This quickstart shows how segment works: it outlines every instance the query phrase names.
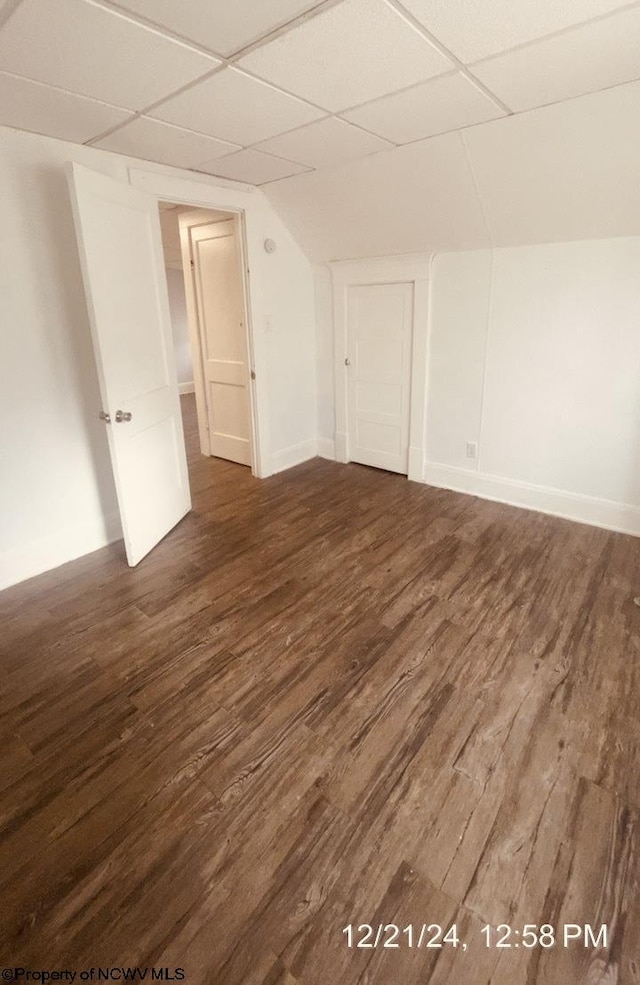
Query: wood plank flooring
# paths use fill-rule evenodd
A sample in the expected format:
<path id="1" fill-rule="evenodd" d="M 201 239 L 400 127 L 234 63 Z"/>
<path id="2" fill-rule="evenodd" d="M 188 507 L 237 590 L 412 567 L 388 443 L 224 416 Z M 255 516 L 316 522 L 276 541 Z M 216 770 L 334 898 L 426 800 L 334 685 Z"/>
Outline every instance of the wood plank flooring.
<path id="1" fill-rule="evenodd" d="M 134 571 L 125 567 L 121 545 L 115 545 L 3 593 L 0 663 L 0 823 L 0 966 L 32 969 L 183 968 L 187 985 L 640 985 L 640 607 L 639 542 L 632 538 L 411 483 L 398 475 L 317 460 L 261 482 L 240 466 L 199 456 L 192 398 L 183 398 L 195 510 Z M 516 934 L 529 925 L 608 927 L 607 947 L 583 941 L 525 948 Z M 348 948 L 344 927 L 398 925 L 400 948 Z M 460 946 L 409 947 L 407 927 L 456 924 Z M 512 925 L 511 948 L 486 947 L 483 926 Z"/>

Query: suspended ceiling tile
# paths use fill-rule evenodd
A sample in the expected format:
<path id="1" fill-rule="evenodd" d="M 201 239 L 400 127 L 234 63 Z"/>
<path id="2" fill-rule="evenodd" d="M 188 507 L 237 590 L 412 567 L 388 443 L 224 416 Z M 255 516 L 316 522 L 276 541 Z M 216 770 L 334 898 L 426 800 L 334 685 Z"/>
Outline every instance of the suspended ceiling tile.
<path id="1" fill-rule="evenodd" d="M 515 0 L 402 0 L 403 5 L 454 54 L 465 63 L 481 59 L 610 12 L 625 5 L 621 0 L 534 0 L 528 3 Z"/>
<path id="2" fill-rule="evenodd" d="M 209 0 L 189 0 L 178 3 L 174 0 L 118 0 L 118 6 L 146 18 L 179 34 L 213 51 L 227 56 L 239 50 L 258 38 L 314 7 L 320 0 L 262 0 L 258 3 L 253 0 L 237 0 L 213 3 Z"/>
<path id="3" fill-rule="evenodd" d="M 473 66 L 472 72 L 515 111 L 525 110 L 600 90 L 640 78 L 640 8 L 636 7 L 606 19 L 531 45 Z"/>
<path id="4" fill-rule="evenodd" d="M 165 37 L 155 31 L 134 23 L 117 13 L 82 0 L 24 0 L 0 31 L 0 69 L 119 106 L 138 110 L 211 70 L 218 64 L 218 60 Z"/>
<path id="5" fill-rule="evenodd" d="M 332 111 L 339 111 L 448 71 L 453 65 L 401 15 L 384 0 L 344 0 L 344 2 L 306 21 L 287 33 L 240 59 L 239 64 L 263 78 Z"/>
<path id="6" fill-rule="evenodd" d="M 139 157 L 178 167 L 190 168 L 202 161 L 225 155 L 239 148 L 234 144 L 222 141 L 141 116 L 100 141 L 94 145 L 104 149 L 135 157 Z"/>
<path id="7" fill-rule="evenodd" d="M 79 143 L 83 143 L 131 117 L 131 112 L 28 80 L 0 72 L 0 124 Z"/>
<path id="8" fill-rule="evenodd" d="M 209 161 L 199 165 L 197 170 L 207 173 L 232 179 L 246 183 L 258 185 L 303 172 L 306 168 L 294 162 L 286 161 L 252 149 L 246 149 L 217 160 Z"/>
<path id="9" fill-rule="evenodd" d="M 364 131 L 341 120 L 329 117 L 293 131 L 275 137 L 260 144 L 258 149 L 263 150 L 313 168 L 327 167 L 387 149 L 394 146 L 387 141 Z"/>
<path id="10" fill-rule="evenodd" d="M 401 144 L 494 119 L 506 115 L 497 105 L 463 76 L 456 74 L 427 81 L 412 88 L 383 98 L 344 114 L 347 119 L 396 143 Z"/>
<path id="11" fill-rule="evenodd" d="M 293 97 L 281 92 L 232 68 L 228 68 L 164 103 L 150 114 L 156 118 L 242 145 L 251 144 L 319 118 L 324 113 Z"/>

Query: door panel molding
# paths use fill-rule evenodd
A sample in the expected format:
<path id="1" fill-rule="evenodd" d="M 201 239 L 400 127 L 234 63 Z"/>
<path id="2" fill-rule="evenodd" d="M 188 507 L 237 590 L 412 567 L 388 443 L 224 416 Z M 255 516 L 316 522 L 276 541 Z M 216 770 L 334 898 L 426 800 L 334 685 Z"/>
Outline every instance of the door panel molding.
<path id="1" fill-rule="evenodd" d="M 347 462 L 351 460 L 348 419 L 348 367 L 344 364 L 348 357 L 348 307 L 350 287 L 403 283 L 413 284 L 413 311 L 409 429 L 408 479 L 424 482 L 426 435 L 427 378 L 430 272 L 434 253 L 385 258 L 379 258 L 333 262 L 328 265 L 331 273 L 333 290 L 335 420 L 335 454 L 338 461 Z"/>

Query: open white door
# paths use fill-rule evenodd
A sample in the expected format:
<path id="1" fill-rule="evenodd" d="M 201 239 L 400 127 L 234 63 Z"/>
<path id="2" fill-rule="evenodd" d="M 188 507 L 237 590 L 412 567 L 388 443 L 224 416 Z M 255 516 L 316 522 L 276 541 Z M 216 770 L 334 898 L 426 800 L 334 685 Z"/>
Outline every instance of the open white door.
<path id="1" fill-rule="evenodd" d="M 194 341 L 200 354 L 200 387 L 196 378 L 196 394 L 199 417 L 205 409 L 208 440 L 201 442 L 205 453 L 245 465 L 251 465 L 251 412 L 243 280 L 237 219 L 202 222 L 199 214 L 186 212 L 179 217 L 191 331 L 196 327 L 197 335 Z"/>
<path id="2" fill-rule="evenodd" d="M 190 509 L 191 504 L 176 374 L 172 354 L 171 330 L 157 204 L 154 198 L 128 185 L 74 164 L 69 164 L 69 181 L 85 288 L 111 456 L 128 562 L 132 566 L 138 563 Z"/>

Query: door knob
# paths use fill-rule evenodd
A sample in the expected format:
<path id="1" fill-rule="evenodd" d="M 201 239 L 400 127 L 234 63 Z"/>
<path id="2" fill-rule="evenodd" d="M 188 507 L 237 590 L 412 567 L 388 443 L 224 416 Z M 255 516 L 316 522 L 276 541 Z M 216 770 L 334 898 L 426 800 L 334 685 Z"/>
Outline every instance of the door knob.
<path id="1" fill-rule="evenodd" d="M 117 410 L 115 416 L 115 420 L 117 423 L 124 422 L 129 422 L 132 418 L 132 414 L 129 412 L 124 412 L 121 410 Z"/>
<path id="2" fill-rule="evenodd" d="M 104 411 L 101 411 L 98 416 L 100 420 L 104 421 L 106 423 L 111 423 L 111 418 L 109 413 Z"/>

